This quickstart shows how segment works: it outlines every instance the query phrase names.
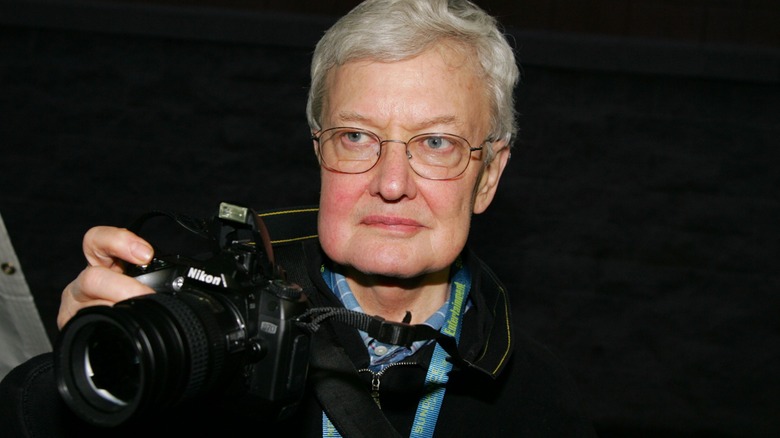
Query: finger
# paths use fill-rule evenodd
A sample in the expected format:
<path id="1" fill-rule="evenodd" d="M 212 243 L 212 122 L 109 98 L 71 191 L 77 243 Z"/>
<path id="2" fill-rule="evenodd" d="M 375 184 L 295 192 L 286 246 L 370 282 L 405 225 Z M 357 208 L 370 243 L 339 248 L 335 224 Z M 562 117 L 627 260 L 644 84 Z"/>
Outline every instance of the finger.
<path id="1" fill-rule="evenodd" d="M 133 278 L 104 267 L 87 267 L 78 277 L 63 290 L 60 307 L 57 318 L 58 327 L 62 328 L 67 321 L 80 310 L 85 307 L 97 305 L 112 305 L 119 301 L 154 292 L 151 288 L 139 282 Z"/>
<path id="2" fill-rule="evenodd" d="M 100 226 L 89 229 L 83 239 L 83 251 L 90 266 L 101 266 L 121 270 L 118 261 L 122 260 L 135 264 L 146 264 L 150 262 L 153 255 L 153 250 L 150 244 L 135 234 L 126 229 L 106 226 Z"/>

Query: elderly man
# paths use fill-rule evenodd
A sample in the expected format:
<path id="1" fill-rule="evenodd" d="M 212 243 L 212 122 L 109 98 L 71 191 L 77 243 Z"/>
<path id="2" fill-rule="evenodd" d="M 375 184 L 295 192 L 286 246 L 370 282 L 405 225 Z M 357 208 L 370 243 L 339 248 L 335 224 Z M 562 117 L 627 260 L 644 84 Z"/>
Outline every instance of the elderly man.
<path id="1" fill-rule="evenodd" d="M 408 346 L 388 345 L 357 329 L 326 323 L 328 334 L 316 333 L 309 386 L 299 409 L 287 420 L 272 426 L 293 436 L 589 436 L 593 432 L 581 409 L 569 375 L 549 352 L 520 333 L 511 323 L 507 291 L 489 268 L 465 247 L 472 217 L 489 207 L 509 158 L 512 138 L 516 131 L 513 91 L 519 76 L 513 52 L 494 19 L 472 3 L 461 0 L 367 0 L 337 22 L 318 43 L 312 60 L 312 81 L 307 111 L 315 152 L 321 165 L 321 193 L 318 220 L 318 238 L 300 251 L 311 281 L 305 290 L 314 307 L 341 306 L 394 321 L 450 329 L 458 341 L 458 361 L 443 353 L 436 342 L 422 340 Z M 151 245 L 126 229 L 101 226 L 89 230 L 84 239 L 84 250 L 89 266 L 63 291 L 58 323 L 61 327 L 83 307 L 117 302 L 153 291 L 123 273 L 120 261 L 143 265 L 153 257 Z M 323 365 L 325 356 L 343 352 L 351 365 L 346 372 L 331 372 Z M 356 386 L 361 387 L 354 398 L 347 390 L 335 402 L 332 393 Z M 353 403 L 366 403 L 373 406 L 353 410 Z M 221 428 L 231 423 L 220 417 Z"/>

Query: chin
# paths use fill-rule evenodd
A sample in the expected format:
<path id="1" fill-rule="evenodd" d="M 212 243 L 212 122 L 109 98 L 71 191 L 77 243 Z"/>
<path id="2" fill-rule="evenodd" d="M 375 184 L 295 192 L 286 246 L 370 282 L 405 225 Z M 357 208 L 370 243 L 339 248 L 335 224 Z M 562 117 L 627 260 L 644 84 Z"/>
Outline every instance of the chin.
<path id="1" fill-rule="evenodd" d="M 442 265 L 436 264 L 431 264 L 420 261 L 408 260 L 402 257 L 394 257 L 390 260 L 374 259 L 367 259 L 363 258 L 358 260 L 349 261 L 345 264 L 362 273 L 368 275 L 380 277 L 400 279 L 413 279 L 421 277 L 437 272 L 449 269 L 451 263 L 447 263 Z M 403 260 L 403 263 L 398 263 L 399 260 Z"/>

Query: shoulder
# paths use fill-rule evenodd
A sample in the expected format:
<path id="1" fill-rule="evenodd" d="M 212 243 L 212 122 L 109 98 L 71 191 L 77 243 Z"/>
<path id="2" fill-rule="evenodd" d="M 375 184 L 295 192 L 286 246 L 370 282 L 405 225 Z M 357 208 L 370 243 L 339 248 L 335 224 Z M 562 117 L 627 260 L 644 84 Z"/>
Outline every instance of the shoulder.
<path id="1" fill-rule="evenodd" d="M 476 318 L 479 322 L 475 328 L 483 328 L 484 351 L 498 351 L 497 346 L 506 343 L 503 349 L 509 352 L 504 366 L 496 376 L 496 384 L 500 387 L 497 410 L 522 419 L 514 424 L 531 435 L 541 432 L 546 436 L 595 436 L 591 423 L 587 416 L 574 378 L 561 359 L 552 349 L 535 339 L 512 318 L 511 311 L 514 307 L 509 301 L 510 293 L 494 272 L 470 251 L 467 255 L 474 278 L 474 298 L 477 306 L 482 306 Z"/>

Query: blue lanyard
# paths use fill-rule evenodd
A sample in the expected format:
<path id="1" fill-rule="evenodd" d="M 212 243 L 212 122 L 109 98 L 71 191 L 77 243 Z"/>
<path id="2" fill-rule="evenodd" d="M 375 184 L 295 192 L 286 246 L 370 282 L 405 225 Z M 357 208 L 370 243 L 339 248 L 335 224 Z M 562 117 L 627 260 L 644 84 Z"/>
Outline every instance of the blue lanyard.
<path id="1" fill-rule="evenodd" d="M 448 355 L 437 342 L 425 380 L 426 393 L 419 402 L 410 436 L 412 438 L 431 438 L 433 434 L 443 400 L 449 375 L 453 365 L 447 360 Z M 465 311 L 467 299 L 471 283 L 470 274 L 466 268 L 460 268 L 453 279 L 451 289 L 447 317 L 439 332 L 453 337 L 459 341 L 462 324 L 462 317 Z M 323 411 L 323 438 L 339 438 L 340 434 Z"/>

